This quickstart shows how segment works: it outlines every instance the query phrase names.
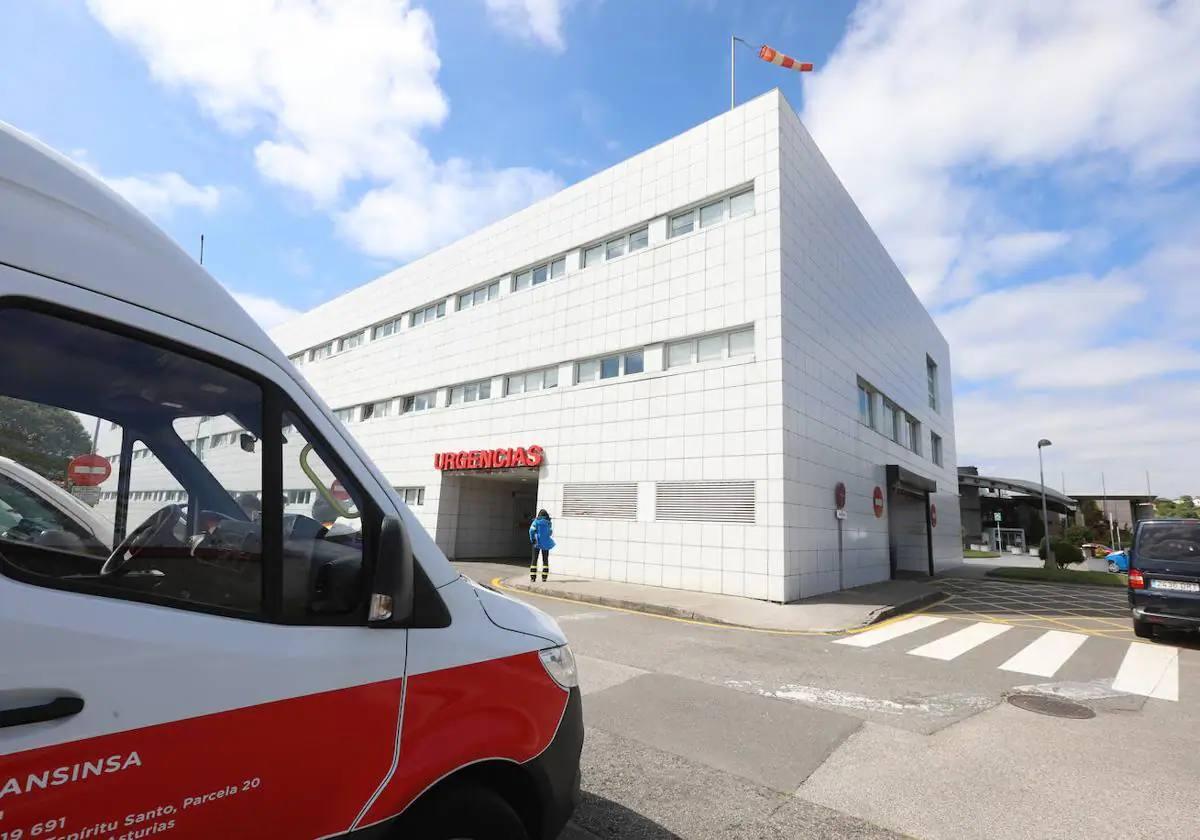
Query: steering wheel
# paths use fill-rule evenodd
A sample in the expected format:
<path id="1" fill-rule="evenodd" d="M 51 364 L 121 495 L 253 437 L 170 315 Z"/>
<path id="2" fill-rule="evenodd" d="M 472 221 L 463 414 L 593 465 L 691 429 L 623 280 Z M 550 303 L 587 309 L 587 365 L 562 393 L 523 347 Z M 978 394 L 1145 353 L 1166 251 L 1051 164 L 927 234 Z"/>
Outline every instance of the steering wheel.
<path id="1" fill-rule="evenodd" d="M 131 561 L 141 554 L 145 549 L 173 530 L 183 512 L 182 506 L 175 504 L 169 504 L 158 510 L 126 537 L 112 552 L 105 561 L 100 570 L 100 576 L 105 577 L 116 575 Z"/>

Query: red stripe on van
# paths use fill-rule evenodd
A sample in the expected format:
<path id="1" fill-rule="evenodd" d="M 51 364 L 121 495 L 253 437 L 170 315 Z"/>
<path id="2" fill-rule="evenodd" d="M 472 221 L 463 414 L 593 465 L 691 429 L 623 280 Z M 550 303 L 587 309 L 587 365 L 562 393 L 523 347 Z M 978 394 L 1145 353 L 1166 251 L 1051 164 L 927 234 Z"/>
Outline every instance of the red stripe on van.
<path id="1" fill-rule="evenodd" d="M 311 838 L 345 831 L 391 766 L 403 681 L 396 679 L 232 710 L 8 755 L 0 755 L 0 834 L 22 828 L 28 838 L 34 826 L 56 821 L 46 836 L 135 837 L 165 832 L 180 838 L 254 837 Z"/>
<path id="2" fill-rule="evenodd" d="M 410 677 L 405 704 L 398 771 L 359 824 L 367 826 L 400 813 L 427 788 L 459 768 L 484 759 L 497 758 L 522 763 L 539 755 L 553 740 L 569 697 L 547 674 L 536 651 Z"/>

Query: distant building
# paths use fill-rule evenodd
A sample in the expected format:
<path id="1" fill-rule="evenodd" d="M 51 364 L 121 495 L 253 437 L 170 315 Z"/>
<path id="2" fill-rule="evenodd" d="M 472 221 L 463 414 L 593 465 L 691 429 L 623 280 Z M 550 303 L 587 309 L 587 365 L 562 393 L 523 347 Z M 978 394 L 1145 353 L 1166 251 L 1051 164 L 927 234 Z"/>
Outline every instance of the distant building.
<path id="1" fill-rule="evenodd" d="M 1034 548 L 1042 530 L 1042 487 L 1038 481 L 980 475 L 976 466 L 958 467 L 960 504 L 964 547 L 978 545 L 1000 550 L 1012 548 L 1023 549 Z M 1076 514 L 1078 501 L 1046 486 L 1045 495 L 1051 534 L 1061 534 Z"/>
<path id="2" fill-rule="evenodd" d="M 1132 531 L 1137 520 L 1154 517 L 1154 502 L 1157 497 L 1152 495 L 1110 495 L 1084 493 L 1071 495 L 1080 503 L 1075 519 L 1076 524 L 1084 525 L 1084 508 L 1086 503 L 1095 503 L 1104 515 L 1106 522 L 1111 514 L 1114 525 L 1119 529 L 1125 531 Z"/>

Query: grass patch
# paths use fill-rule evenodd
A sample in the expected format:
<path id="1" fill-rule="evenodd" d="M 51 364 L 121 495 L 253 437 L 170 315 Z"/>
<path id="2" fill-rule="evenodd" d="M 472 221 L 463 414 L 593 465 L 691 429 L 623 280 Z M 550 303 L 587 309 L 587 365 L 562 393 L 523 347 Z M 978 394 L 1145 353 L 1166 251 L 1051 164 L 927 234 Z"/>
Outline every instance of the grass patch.
<path id="1" fill-rule="evenodd" d="M 982 551 L 971 549 L 965 549 L 963 553 L 965 558 L 997 558 L 1001 556 L 1001 554 L 997 552 L 987 551 Z"/>
<path id="2" fill-rule="evenodd" d="M 1096 571 L 1077 571 L 1068 569 L 1022 568 L 997 568 L 986 571 L 987 577 L 1055 583 L 1062 583 L 1123 588 L 1127 586 L 1127 575 L 1119 574 Z"/>

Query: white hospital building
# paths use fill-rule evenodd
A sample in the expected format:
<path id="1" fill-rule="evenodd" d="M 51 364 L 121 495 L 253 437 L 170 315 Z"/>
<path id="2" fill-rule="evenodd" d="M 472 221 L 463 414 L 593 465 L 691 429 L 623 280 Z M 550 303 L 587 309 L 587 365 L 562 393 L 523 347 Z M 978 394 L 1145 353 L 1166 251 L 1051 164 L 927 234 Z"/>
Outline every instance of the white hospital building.
<path id="1" fill-rule="evenodd" d="M 899 570 L 926 573 L 961 561 L 961 547 L 949 346 L 783 96 L 772 91 L 329 302 L 274 330 L 273 336 L 375 460 L 450 558 L 528 557 L 528 521 L 543 506 L 554 518 L 553 573 L 788 601 L 889 578 Z M 838 483 L 845 485 L 844 510 L 834 504 Z M 299 476 L 294 504 L 307 499 Z"/>

